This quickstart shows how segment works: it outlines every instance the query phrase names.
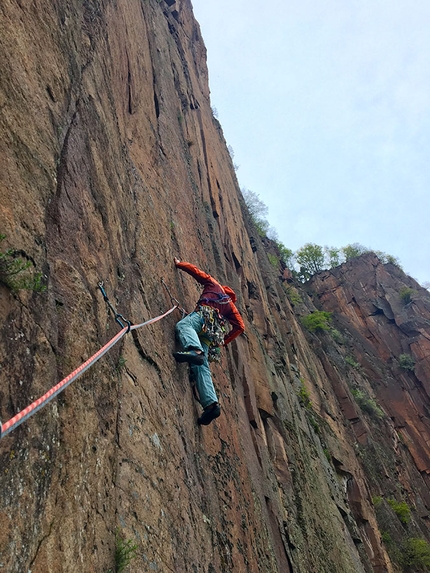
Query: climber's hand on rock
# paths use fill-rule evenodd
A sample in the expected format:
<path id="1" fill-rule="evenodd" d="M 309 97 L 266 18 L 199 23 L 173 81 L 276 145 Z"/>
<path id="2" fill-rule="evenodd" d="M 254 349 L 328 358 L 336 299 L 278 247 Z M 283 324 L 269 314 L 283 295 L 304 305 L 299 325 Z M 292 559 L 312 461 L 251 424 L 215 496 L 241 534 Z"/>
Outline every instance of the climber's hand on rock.
<path id="1" fill-rule="evenodd" d="M 175 257 L 174 259 L 174 263 L 176 267 L 179 262 L 180 264 L 180 259 L 179 259 Z"/>

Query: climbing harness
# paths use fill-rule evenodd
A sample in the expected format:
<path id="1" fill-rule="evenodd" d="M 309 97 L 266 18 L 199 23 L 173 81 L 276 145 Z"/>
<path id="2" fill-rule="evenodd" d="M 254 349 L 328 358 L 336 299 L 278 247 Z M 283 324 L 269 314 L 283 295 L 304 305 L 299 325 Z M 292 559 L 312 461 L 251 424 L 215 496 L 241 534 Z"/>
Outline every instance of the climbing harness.
<path id="1" fill-rule="evenodd" d="M 196 311 L 204 320 L 204 324 L 199 335 L 204 343 L 209 347 L 208 352 L 208 362 L 221 362 L 221 355 L 220 346 L 223 342 L 226 331 L 226 320 L 222 318 L 218 311 L 212 307 L 208 306 L 204 303 L 216 301 L 219 304 L 226 304 L 231 302 L 231 298 L 224 293 L 209 292 L 213 294 L 217 295 L 218 299 L 214 299 L 200 298 L 197 304 Z M 162 278 L 161 281 L 167 292 L 172 302 L 176 303 L 177 307 L 182 313 L 182 319 L 189 313 L 184 308 L 180 306 L 180 302 L 172 295 L 165 281 Z M 195 386 L 192 385 L 194 396 L 195 394 Z"/>
<path id="2" fill-rule="evenodd" d="M 205 294 L 213 294 L 217 295 L 217 299 L 213 299 L 204 297 L 200 298 L 197 304 L 204 304 L 210 302 L 214 302 L 217 304 L 228 304 L 232 302 L 232 300 L 230 296 L 225 293 L 213 292 L 208 292 Z"/>
<path id="3" fill-rule="evenodd" d="M 202 317 L 204 321 L 201 332 L 199 334 L 204 341 L 208 343 L 209 348 L 208 353 L 208 362 L 219 362 L 221 359 L 220 347 L 223 343 L 226 331 L 226 321 L 215 308 L 200 303 L 195 311 Z"/>
<path id="4" fill-rule="evenodd" d="M 98 286 L 103 296 L 106 303 L 115 316 L 115 320 L 121 325 L 122 330 L 115 335 L 112 339 L 90 358 L 71 373 L 45 394 L 16 415 L 4 424 L 0 424 L 0 439 L 4 437 L 43 407 L 86 371 L 115 345 L 127 333 L 158 321 L 170 314 L 179 307 L 177 303 L 169 310 L 163 314 L 139 324 L 133 325 L 120 314 L 117 313 L 109 300 L 103 287 L 103 283 L 99 281 Z"/>

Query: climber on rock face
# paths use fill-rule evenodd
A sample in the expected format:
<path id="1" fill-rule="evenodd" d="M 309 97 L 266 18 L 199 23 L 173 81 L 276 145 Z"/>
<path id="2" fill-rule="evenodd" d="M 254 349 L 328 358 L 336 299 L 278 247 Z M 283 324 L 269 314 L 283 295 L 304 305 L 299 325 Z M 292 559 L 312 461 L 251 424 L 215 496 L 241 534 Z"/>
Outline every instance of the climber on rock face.
<path id="1" fill-rule="evenodd" d="M 174 352 L 173 355 L 178 362 L 189 362 L 192 378 L 195 382 L 197 389 L 200 403 L 204 409 L 203 413 L 198 420 L 199 425 L 207 425 L 220 415 L 220 407 L 212 380 L 208 362 L 212 360 L 219 360 L 219 346 L 225 346 L 244 331 L 244 322 L 235 305 L 236 296 L 233 290 L 227 286 L 223 286 L 211 276 L 193 265 L 175 258 L 174 260 L 175 266 L 189 274 L 204 287 L 194 311 L 176 324 L 176 335 L 183 348 L 182 352 Z M 232 326 L 231 332 L 226 333 L 226 321 Z"/>

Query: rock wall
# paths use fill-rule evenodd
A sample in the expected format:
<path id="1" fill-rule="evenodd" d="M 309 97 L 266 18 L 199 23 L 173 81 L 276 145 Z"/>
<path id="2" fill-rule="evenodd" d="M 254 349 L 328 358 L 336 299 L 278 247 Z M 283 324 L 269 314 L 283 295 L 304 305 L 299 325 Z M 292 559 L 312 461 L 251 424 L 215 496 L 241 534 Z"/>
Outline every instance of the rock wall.
<path id="1" fill-rule="evenodd" d="M 0 233 L 7 235 L 1 247 L 14 249 L 43 274 L 46 292 L 12 291 L 0 283 L 0 416 L 4 423 L 88 358 L 120 330 L 96 286 L 101 280 L 116 310 L 135 323 L 157 316 L 173 306 L 160 278 L 185 308 L 191 311 L 200 291 L 194 281 L 174 268 L 173 256 L 191 261 L 234 288 L 248 330 L 225 350 L 221 364 L 211 368 L 224 413 L 208 428 L 195 425 L 200 409 L 193 398 L 186 366 L 174 362 L 174 323 L 181 317 L 179 311 L 126 337 L 55 400 L 0 441 L 0 569 L 12 573 L 97 572 L 115 570 L 115 531 L 138 546 L 128 571 L 349 573 L 395 571 L 396 556 L 380 538 L 386 530 L 401 544 L 407 534 L 428 539 L 429 486 L 428 481 L 428 295 L 413 282 L 417 294 L 406 309 L 395 295 L 400 284 L 412 284 L 405 275 L 368 257 L 361 266 L 352 262 L 315 278 L 308 290 L 285 280 L 282 265 L 274 269 L 266 254 L 276 254 L 276 246 L 259 238 L 246 211 L 220 125 L 211 112 L 204 43 L 189 0 L 72 0 L 68 2 L 3 0 L 1 8 L 0 65 Z M 320 307 L 334 312 L 338 342 L 331 333 L 311 334 L 301 326 L 300 317 Z M 381 406 L 382 418 L 361 410 L 351 390 L 362 387 Z M 404 497 L 412 508 L 412 521 L 403 525 L 385 499 Z M 398 368 L 399 350 L 410 351 L 417 361 L 414 373 Z M 358 286 L 363 268 L 379 280 Z"/>
<path id="2" fill-rule="evenodd" d="M 401 544 L 407 536 L 428 538 L 430 453 L 429 448 L 430 426 L 429 408 L 430 326 L 430 294 L 394 265 L 382 265 L 376 256 L 370 253 L 330 271 L 326 271 L 314 276 L 309 286 L 322 309 L 332 312 L 342 338 L 337 346 L 340 355 L 333 359 L 344 380 L 338 394 L 344 415 L 351 423 L 372 495 L 405 503 L 415 510 L 406 530 L 397 531 L 392 521 L 388 522 L 386 516 L 380 515 L 380 526 L 391 535 L 394 543 Z M 358 415 L 354 402 L 358 402 L 368 415 Z M 376 503 L 377 514 L 384 511 L 380 503 Z M 405 368 L 404 357 L 409 358 Z"/>

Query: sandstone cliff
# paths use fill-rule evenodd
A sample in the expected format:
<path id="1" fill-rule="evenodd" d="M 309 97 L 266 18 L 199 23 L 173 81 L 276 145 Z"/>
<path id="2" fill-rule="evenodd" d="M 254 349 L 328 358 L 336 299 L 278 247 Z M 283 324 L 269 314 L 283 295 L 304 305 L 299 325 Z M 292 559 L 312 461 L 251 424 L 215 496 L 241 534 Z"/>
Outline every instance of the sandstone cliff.
<path id="1" fill-rule="evenodd" d="M 186 367 L 173 361 L 175 313 L 130 335 L 44 409 L 0 441 L 0 570 L 13 573 L 104 572 L 114 570 L 115 530 L 138 545 L 128 571 L 235 573 L 273 572 L 326 573 L 389 572 L 399 569 L 396 551 L 408 538 L 429 539 L 429 370 L 430 306 L 428 293 L 400 271 L 368 255 L 315 277 L 305 289 L 284 279 L 282 264 L 275 269 L 267 257 L 276 247 L 260 240 L 244 207 L 221 127 L 211 111 L 204 43 L 189 0 L 36 0 L 32 3 L 4 0 L 1 5 L 0 68 L 0 233 L 6 234 L 5 244 L 43 273 L 46 292 L 13 291 L 0 284 L 0 417 L 4 423 L 99 349 L 119 329 L 96 287 L 101 280 L 118 312 L 136 323 L 160 314 L 172 306 L 161 277 L 184 307 L 191 311 L 199 291 L 192 279 L 173 268 L 174 255 L 193 262 L 235 289 L 248 331 L 233 343 L 213 371 L 223 410 L 222 416 L 207 429 L 196 426 L 199 408 L 192 395 Z M 301 324 L 301 317 L 317 309 L 333 312 L 333 330 L 311 334 Z M 409 523 L 401 522 L 388 499 L 406 503 L 411 510 Z M 400 354 L 410 354 L 416 362 L 413 372 L 399 366 Z M 405 306 L 398 294 L 405 285 L 413 290 L 412 301 Z"/>

